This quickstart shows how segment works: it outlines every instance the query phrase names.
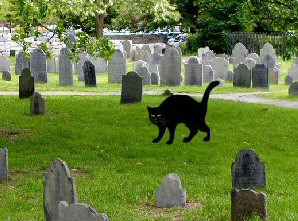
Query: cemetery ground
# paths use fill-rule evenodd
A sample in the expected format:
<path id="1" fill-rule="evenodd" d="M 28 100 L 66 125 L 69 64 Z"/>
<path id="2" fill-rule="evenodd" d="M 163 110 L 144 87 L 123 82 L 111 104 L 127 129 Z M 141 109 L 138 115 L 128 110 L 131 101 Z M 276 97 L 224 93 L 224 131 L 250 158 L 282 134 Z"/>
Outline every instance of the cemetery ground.
<path id="1" fill-rule="evenodd" d="M 113 220 L 230 220 L 230 209 L 231 199 L 230 192 L 232 188 L 231 165 L 235 160 L 236 155 L 241 149 L 252 148 L 266 165 L 267 188 L 260 190 L 268 195 L 268 220 L 298 220 L 298 189 L 297 166 L 298 162 L 297 135 L 298 125 L 297 110 L 265 105 L 241 103 L 210 99 L 207 121 L 213 132 L 212 140 L 208 142 L 202 141 L 205 134 L 199 133 L 188 145 L 182 142 L 183 137 L 189 134 L 185 125 L 180 125 L 177 130 L 175 144 L 165 145 L 168 135 L 158 144 L 152 144 L 152 140 L 157 134 L 157 127 L 149 122 L 146 106 L 158 106 L 164 98 L 163 96 L 143 96 L 143 103 L 120 105 L 120 96 L 46 96 L 48 113 L 43 116 L 29 116 L 29 99 L 20 99 L 16 96 L 1 96 L 0 103 L 1 124 L 0 129 L 0 146 L 9 149 L 9 180 L 0 182 L 0 220 L 44 220 L 43 203 L 43 183 L 44 175 L 52 160 L 58 157 L 67 163 L 76 181 L 79 202 L 88 203 L 99 212 L 104 212 Z M 159 209 L 155 208 L 155 192 L 164 176 L 170 173 L 177 173 L 181 178 L 183 187 L 187 190 L 187 208 Z"/>

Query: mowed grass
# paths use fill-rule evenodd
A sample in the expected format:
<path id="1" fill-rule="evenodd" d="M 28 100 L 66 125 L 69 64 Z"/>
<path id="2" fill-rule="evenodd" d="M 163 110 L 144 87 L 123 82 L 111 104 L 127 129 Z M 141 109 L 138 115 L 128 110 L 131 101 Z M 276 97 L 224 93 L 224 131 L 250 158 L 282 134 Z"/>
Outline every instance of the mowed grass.
<path id="1" fill-rule="evenodd" d="M 44 116 L 29 116 L 29 100 L 20 100 L 15 96 L 0 96 L 0 148 L 9 148 L 9 180 L 0 182 L 0 220 L 44 220 L 43 205 L 43 181 L 45 172 L 53 159 L 60 158 L 66 162 L 76 180 L 79 202 L 89 204 L 100 212 L 106 212 L 111 219 L 116 221 L 133 220 L 186 220 L 230 220 L 231 165 L 240 149 L 253 148 L 266 165 L 267 188 L 260 190 L 267 194 L 269 220 L 298 220 L 298 178 L 297 173 L 298 157 L 297 139 L 298 123 L 298 110 L 261 105 L 214 100 L 210 100 L 207 121 L 213 132 L 212 141 L 206 143 L 202 141 L 205 134 L 199 133 L 188 145 L 182 142 L 183 137 L 189 134 L 185 125 L 180 125 L 177 130 L 175 144 L 165 145 L 168 135 L 158 144 L 151 144 L 152 139 L 157 135 L 157 127 L 149 122 L 146 106 L 158 106 L 165 97 L 159 96 L 145 96 L 142 103 L 125 105 L 120 105 L 120 96 L 46 96 L 48 113 Z M 155 192 L 164 176 L 169 173 L 176 173 L 181 177 L 183 186 L 187 191 L 188 208 L 155 209 Z"/>

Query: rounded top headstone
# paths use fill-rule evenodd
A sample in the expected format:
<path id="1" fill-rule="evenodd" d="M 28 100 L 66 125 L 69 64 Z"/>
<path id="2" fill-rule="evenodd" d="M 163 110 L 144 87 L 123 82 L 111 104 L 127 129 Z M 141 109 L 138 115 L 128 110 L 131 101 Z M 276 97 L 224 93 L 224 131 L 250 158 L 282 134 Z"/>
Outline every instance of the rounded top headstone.
<path id="1" fill-rule="evenodd" d="M 199 64 L 199 60 L 198 57 L 194 56 L 190 56 L 192 57 L 189 57 L 188 62 L 188 64 Z"/>

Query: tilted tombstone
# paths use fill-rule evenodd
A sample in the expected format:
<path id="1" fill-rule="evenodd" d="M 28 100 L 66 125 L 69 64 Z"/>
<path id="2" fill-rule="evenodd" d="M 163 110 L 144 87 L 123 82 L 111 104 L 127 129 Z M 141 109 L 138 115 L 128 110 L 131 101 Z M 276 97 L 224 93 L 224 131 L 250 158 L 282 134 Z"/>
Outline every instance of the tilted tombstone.
<path id="1" fill-rule="evenodd" d="M 297 65 L 295 64 L 293 65 L 292 65 L 288 72 L 288 75 L 292 77 L 293 77 L 294 81 L 297 81 L 298 79 L 298 63 Z"/>
<path id="2" fill-rule="evenodd" d="M 19 98 L 27 98 L 31 96 L 34 92 L 35 88 L 34 83 L 34 77 L 32 76 L 30 71 L 29 68 L 24 68 L 26 69 L 23 69 L 22 73 L 19 77 Z"/>
<path id="3" fill-rule="evenodd" d="M 252 69 L 254 66 L 255 68 L 256 62 L 254 59 L 250 58 L 246 58 L 240 63 L 243 64 L 247 65 L 248 69 Z"/>
<path id="4" fill-rule="evenodd" d="M 47 83 L 48 81 L 47 68 L 46 61 L 46 57 L 45 53 L 37 49 L 34 49 L 30 61 L 30 69 L 36 83 Z"/>
<path id="5" fill-rule="evenodd" d="M 162 47 L 159 45 L 154 45 L 154 49 L 153 53 L 162 54 Z"/>
<path id="6" fill-rule="evenodd" d="M 73 204 L 77 203 L 77 195 L 75 182 L 73 178 L 71 177 L 70 172 L 66 163 L 60 159 L 54 159 L 51 163 L 45 175 L 44 180 L 44 208 L 46 217 L 46 221 L 57 221 L 59 216 L 58 209 L 60 201 L 64 201 L 69 204 Z"/>
<path id="7" fill-rule="evenodd" d="M 76 69 L 78 76 L 78 81 L 84 81 L 84 75 L 83 66 L 85 62 L 85 61 L 89 59 L 89 57 L 86 52 L 84 52 L 80 54 L 79 61 L 77 62 Z"/>
<path id="8" fill-rule="evenodd" d="M 69 204 L 68 203 L 64 201 L 60 201 L 59 205 L 58 206 L 58 212 L 59 216 L 57 221 L 108 221 L 110 220 L 108 216 L 104 214 L 98 214 L 96 210 L 88 205 L 83 203 L 79 203 Z"/>
<path id="9" fill-rule="evenodd" d="M 249 53 L 246 58 L 250 58 L 254 60 L 256 63 L 257 64 L 261 63 L 259 61 L 259 55 L 256 53 Z"/>
<path id="10" fill-rule="evenodd" d="M 123 48 L 124 50 L 127 54 L 127 58 L 130 58 L 131 56 L 131 50 L 132 44 L 131 46 L 131 41 L 126 40 L 122 42 Z"/>
<path id="11" fill-rule="evenodd" d="M 141 102 L 143 93 L 142 84 L 142 78 L 135 72 L 128 72 L 127 75 L 123 76 L 122 77 L 121 99 L 120 103 L 130 103 Z"/>
<path id="12" fill-rule="evenodd" d="M 289 90 L 289 95 L 293 95 L 297 96 L 298 94 L 298 81 L 294 82 L 294 83 L 290 85 Z"/>
<path id="13" fill-rule="evenodd" d="M 74 82 L 73 77 L 73 64 L 70 60 L 69 53 L 70 55 L 70 50 L 67 48 L 63 48 L 60 50 L 59 63 L 59 84 L 72 86 Z"/>
<path id="14" fill-rule="evenodd" d="M 258 215 L 261 219 L 266 219 L 268 215 L 267 210 L 267 198 L 266 194 L 260 192 L 256 192 L 252 190 L 246 189 L 239 190 L 234 188 L 231 192 L 231 220 L 234 221 L 240 221 L 246 220 L 249 218 L 254 215 Z"/>
<path id="15" fill-rule="evenodd" d="M 203 63 L 203 82 L 205 83 L 209 83 L 213 81 L 214 79 L 214 73 L 212 67 L 209 65 L 204 65 Z"/>
<path id="16" fill-rule="evenodd" d="M 243 64 L 240 64 L 236 67 L 233 80 L 233 86 L 236 87 L 251 87 L 251 81 L 252 73 L 251 69 L 248 68 L 247 65 Z"/>
<path id="17" fill-rule="evenodd" d="M 233 60 L 233 64 L 235 68 L 238 64 L 239 64 L 245 59 L 248 54 L 248 50 L 246 48 L 243 44 L 239 42 L 240 43 L 237 43 L 234 47 L 232 51 Z"/>
<path id="18" fill-rule="evenodd" d="M 25 57 L 23 51 L 20 51 L 16 56 L 15 75 L 19 75 L 21 74 L 23 69 L 28 68 L 30 68 L 29 63 L 29 59 Z"/>
<path id="19" fill-rule="evenodd" d="M 8 151 L 5 147 L 5 149 L 0 149 L 0 180 L 4 180 L 8 179 Z"/>
<path id="20" fill-rule="evenodd" d="M 165 53 L 161 62 L 160 71 L 160 81 L 161 85 L 176 86 L 180 85 L 183 79 L 182 75 L 181 74 L 181 57 L 179 54 L 178 50 L 172 47 L 166 49 Z"/>
<path id="21" fill-rule="evenodd" d="M 38 92 L 34 92 L 30 99 L 30 115 L 44 115 L 46 112 L 46 105 L 45 98 Z"/>
<path id="22" fill-rule="evenodd" d="M 107 72 L 107 61 L 105 59 L 101 58 L 91 58 L 91 62 L 94 64 L 95 68 L 95 72 L 96 74 L 99 73 L 103 73 Z"/>
<path id="23" fill-rule="evenodd" d="M 84 73 L 85 85 L 86 86 L 92 87 L 96 87 L 97 84 L 96 80 L 95 67 L 92 63 L 92 62 L 88 60 L 86 61 L 85 62 L 83 68 Z"/>
<path id="24" fill-rule="evenodd" d="M 117 49 L 115 54 L 111 60 L 111 61 L 108 62 L 108 71 L 109 75 L 108 82 L 111 83 L 121 83 L 122 77 L 124 75 L 126 75 L 127 71 L 127 67 L 126 60 L 122 51 L 118 49 Z"/>
<path id="25" fill-rule="evenodd" d="M 11 81 L 11 76 L 10 72 L 6 71 L 3 71 L 2 74 L 2 80 L 7 81 Z"/>
<path id="26" fill-rule="evenodd" d="M 162 182 L 159 188 L 156 192 L 156 207 L 163 208 L 168 208 L 178 206 L 182 207 L 186 207 L 186 190 L 182 187 L 180 178 L 177 174 L 173 173 L 169 174 L 163 178 Z"/>
<path id="27" fill-rule="evenodd" d="M 253 68 L 252 69 L 252 87 L 255 88 L 253 87 L 269 88 L 268 70 L 268 68 L 263 64 L 255 64 L 257 65 Z"/>
<path id="28" fill-rule="evenodd" d="M 10 72 L 10 69 L 11 65 L 9 59 L 5 56 L 0 56 L 0 72 L 6 71 Z"/>
<path id="29" fill-rule="evenodd" d="M 138 68 L 143 67 L 147 67 L 148 70 L 149 66 L 150 65 L 146 64 L 148 63 L 142 60 L 137 60 L 139 61 L 135 61 L 133 64 L 133 71 L 136 71 Z"/>
<path id="30" fill-rule="evenodd" d="M 265 166 L 264 162 L 260 161 L 258 156 L 257 155 L 254 151 L 247 149 L 245 149 L 240 151 L 237 155 L 234 163 L 232 163 L 232 184 L 233 188 L 242 189 L 250 188 L 252 189 L 260 187 L 266 187 L 266 177 Z"/>
<path id="31" fill-rule="evenodd" d="M 151 83 L 151 75 L 146 66 L 143 66 L 139 67 L 135 70 L 142 79 L 142 84 L 145 85 L 150 85 Z"/>
<path id="32" fill-rule="evenodd" d="M 202 64 L 199 64 L 199 62 L 198 57 L 192 56 L 193 57 L 189 57 L 188 62 L 184 64 L 185 68 L 185 84 L 188 85 L 193 85 L 202 86 L 203 84 L 203 73 Z"/>
<path id="33" fill-rule="evenodd" d="M 158 85 L 160 80 L 159 74 L 152 72 L 151 75 L 151 84 L 154 85 Z"/>
<path id="34" fill-rule="evenodd" d="M 51 59 L 47 60 L 47 72 L 50 73 L 56 73 L 57 71 L 57 67 L 56 58 L 54 57 Z"/>
<path id="35" fill-rule="evenodd" d="M 290 85 L 294 83 L 294 80 L 292 76 L 287 75 L 285 78 L 285 85 Z"/>
<path id="36" fill-rule="evenodd" d="M 227 73 L 229 69 L 229 62 L 223 58 L 222 57 L 218 57 L 214 59 L 210 62 L 210 64 L 213 70 L 214 74 L 214 78 L 220 78 L 224 80 L 228 79 L 227 78 Z"/>

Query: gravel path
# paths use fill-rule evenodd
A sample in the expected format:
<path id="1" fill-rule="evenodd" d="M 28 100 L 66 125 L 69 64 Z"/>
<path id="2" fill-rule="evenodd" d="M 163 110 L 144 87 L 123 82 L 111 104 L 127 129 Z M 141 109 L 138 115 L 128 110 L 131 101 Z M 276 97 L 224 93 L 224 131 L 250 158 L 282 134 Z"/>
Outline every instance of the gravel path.
<path id="1" fill-rule="evenodd" d="M 236 101 L 241 102 L 256 103 L 273 105 L 277 106 L 290 108 L 294 108 L 298 109 L 298 101 L 282 100 L 273 99 L 265 98 L 258 96 L 259 94 L 270 93 L 268 92 L 256 92 L 254 93 L 243 93 L 221 94 L 212 94 L 211 93 L 210 98 L 226 100 Z M 120 95 L 120 92 L 87 92 L 67 91 L 49 91 L 45 92 L 40 92 L 44 95 L 83 95 Z M 163 91 L 161 90 L 156 90 L 152 91 L 145 91 L 144 94 L 149 95 L 159 95 L 163 93 Z M 18 92 L 14 91 L 0 91 L 0 95 L 18 95 Z M 202 97 L 202 95 L 198 94 L 186 94 L 195 97 Z"/>

